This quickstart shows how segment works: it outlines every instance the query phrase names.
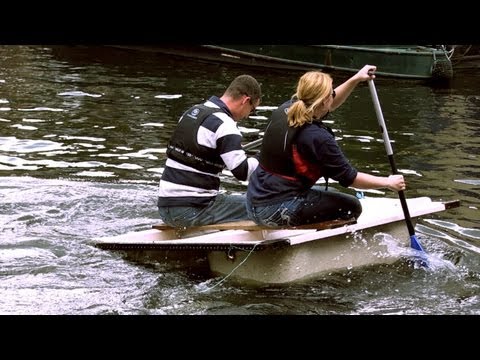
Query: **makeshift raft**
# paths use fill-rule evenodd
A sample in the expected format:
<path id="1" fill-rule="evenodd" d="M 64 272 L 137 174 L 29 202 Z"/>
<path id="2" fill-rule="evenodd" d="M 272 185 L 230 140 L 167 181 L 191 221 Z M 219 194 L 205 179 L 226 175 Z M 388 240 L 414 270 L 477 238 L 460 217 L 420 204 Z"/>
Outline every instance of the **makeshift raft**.
<path id="1" fill-rule="evenodd" d="M 160 257 L 181 259 L 184 254 L 186 261 L 192 261 L 192 254 L 199 257 L 206 256 L 211 270 L 213 274 L 233 277 L 238 279 L 260 283 L 284 283 L 306 280 L 327 272 L 338 271 L 367 265 L 392 263 L 399 259 L 399 252 L 389 252 L 383 237 L 374 235 L 385 233 L 395 240 L 398 247 L 410 247 L 410 237 L 405 223 L 403 210 L 399 199 L 371 197 L 360 199 L 364 211 L 357 220 L 334 220 L 292 228 L 266 228 L 249 221 L 229 223 L 182 229 L 175 229 L 162 224 L 153 225 L 151 229 L 95 239 L 94 244 L 101 249 L 145 253 L 159 253 Z M 459 200 L 444 202 L 433 201 L 427 197 L 406 199 L 412 221 L 421 216 L 432 214 L 459 206 Z"/>

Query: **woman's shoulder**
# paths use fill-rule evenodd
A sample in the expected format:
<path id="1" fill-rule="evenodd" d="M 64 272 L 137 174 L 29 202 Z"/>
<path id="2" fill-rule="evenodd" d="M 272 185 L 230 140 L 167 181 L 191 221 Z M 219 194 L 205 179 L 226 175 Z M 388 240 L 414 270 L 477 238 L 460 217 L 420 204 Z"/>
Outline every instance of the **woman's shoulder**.
<path id="1" fill-rule="evenodd" d="M 324 124 L 323 122 L 319 121 L 313 121 L 313 122 L 305 124 L 305 130 L 309 132 L 313 132 L 321 134 L 330 135 L 334 135 L 332 129 Z"/>
<path id="2" fill-rule="evenodd" d="M 335 141 L 335 138 L 332 130 L 323 124 L 314 121 L 314 122 L 306 124 L 303 129 L 298 136 L 300 141 L 307 143 L 312 143 L 319 144 L 328 142 Z"/>

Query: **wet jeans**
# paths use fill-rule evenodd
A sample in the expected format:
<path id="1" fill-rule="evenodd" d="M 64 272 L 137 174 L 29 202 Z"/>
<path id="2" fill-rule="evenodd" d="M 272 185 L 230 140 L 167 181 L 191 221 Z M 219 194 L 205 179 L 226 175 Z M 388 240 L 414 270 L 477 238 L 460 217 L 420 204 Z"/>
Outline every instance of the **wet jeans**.
<path id="1" fill-rule="evenodd" d="M 361 203 L 355 196 L 343 193 L 331 188 L 328 191 L 312 189 L 300 196 L 280 202 L 274 203 L 268 205 L 254 206 L 247 200 L 247 211 L 250 218 L 258 224 L 272 227 L 281 226 L 294 226 L 336 219 L 348 219 L 353 217 L 358 218 L 362 211 Z"/>
<path id="2" fill-rule="evenodd" d="M 245 195 L 234 195 L 218 194 L 215 199 L 210 202 L 206 207 L 183 207 L 179 206 L 169 207 L 158 207 L 160 217 L 165 224 L 175 227 L 187 227 L 223 223 L 233 221 L 249 220 L 246 210 L 246 200 Z"/>

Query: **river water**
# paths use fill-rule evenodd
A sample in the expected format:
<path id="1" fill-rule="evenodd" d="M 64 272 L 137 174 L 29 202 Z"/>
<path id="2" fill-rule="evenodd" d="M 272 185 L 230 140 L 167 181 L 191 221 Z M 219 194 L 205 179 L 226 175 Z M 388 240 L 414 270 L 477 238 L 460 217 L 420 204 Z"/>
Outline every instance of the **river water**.
<path id="1" fill-rule="evenodd" d="M 378 79 L 376 85 L 390 137 L 393 141 L 397 166 L 407 179 L 406 197 L 428 196 L 435 200 L 461 200 L 460 207 L 426 217 L 418 221 L 415 231 L 434 266 L 428 269 L 416 269 L 401 261 L 393 265 L 375 266 L 326 275 L 306 283 L 277 286 L 252 286 L 212 276 L 206 271 L 194 272 L 177 262 L 135 261 L 119 253 L 101 250 L 93 246 L 92 239 L 148 228 L 157 221 L 156 196 L 158 182 L 165 159 L 166 144 L 179 116 L 187 107 L 212 95 L 221 95 L 226 85 L 237 75 L 247 72 L 261 81 L 264 95 L 257 117 L 239 123 L 246 142 L 256 140 L 264 129 L 269 112 L 293 93 L 299 73 L 252 69 L 178 59 L 158 54 L 101 47 L 0 46 L 0 293 L 0 314 L 480 314 L 480 99 L 479 74 L 458 74 L 449 87 L 437 88 L 417 83 Z M 332 114 L 331 123 L 340 144 L 353 165 L 365 172 L 388 174 L 390 169 L 367 85 L 361 83 L 342 107 Z M 245 185 L 225 175 L 223 185 L 227 191 L 245 191 Z M 334 77 L 335 85 L 345 79 Z M 395 197 L 394 193 L 386 192 L 384 196 Z"/>

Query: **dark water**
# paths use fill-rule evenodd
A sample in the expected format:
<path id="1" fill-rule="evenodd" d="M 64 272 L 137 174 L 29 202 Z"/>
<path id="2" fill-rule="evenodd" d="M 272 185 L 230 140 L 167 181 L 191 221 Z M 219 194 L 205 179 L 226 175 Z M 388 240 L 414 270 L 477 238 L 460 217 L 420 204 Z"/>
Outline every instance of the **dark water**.
<path id="1" fill-rule="evenodd" d="M 182 60 L 160 55 L 98 47 L 1 46 L 0 51 L 0 290 L 0 314 L 480 314 L 480 215 L 480 90 L 478 74 L 462 74 L 447 88 L 435 88 L 416 83 L 397 81 L 376 81 L 377 90 L 394 148 L 397 166 L 408 180 L 407 197 L 428 196 L 435 200 L 461 199 L 461 207 L 425 218 L 416 225 L 416 233 L 434 265 L 429 270 L 413 269 L 404 262 L 333 274 L 302 284 L 254 287 L 210 277 L 208 272 L 192 272 L 177 263 L 131 261 L 116 253 L 100 250 L 91 245 L 93 238 L 147 228 L 158 220 L 155 203 L 158 181 L 165 159 L 165 146 L 179 116 L 187 107 L 212 95 L 221 95 L 226 85 L 237 75 L 248 71 L 261 82 L 264 94 L 258 117 L 240 123 L 246 143 L 257 139 L 271 110 L 292 94 L 299 74 L 258 70 Z M 331 123 L 342 147 L 355 166 L 367 172 L 385 174 L 390 172 L 368 88 L 363 83 L 331 118 Z M 244 191 L 246 186 L 225 175 L 224 186 L 228 191 Z"/>

